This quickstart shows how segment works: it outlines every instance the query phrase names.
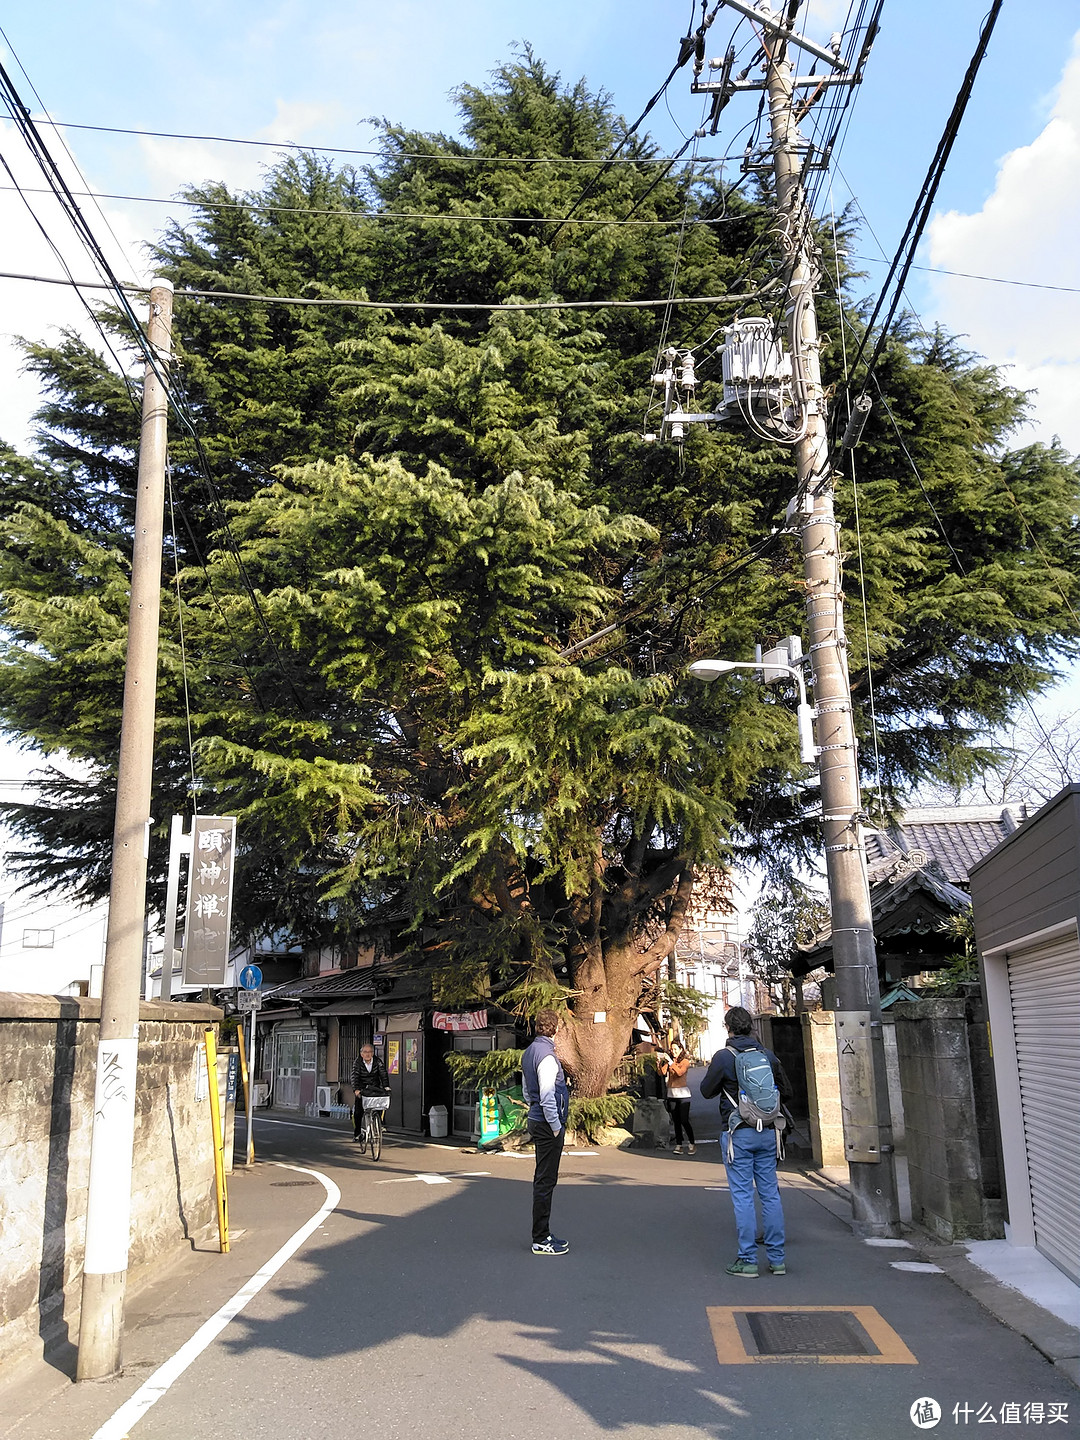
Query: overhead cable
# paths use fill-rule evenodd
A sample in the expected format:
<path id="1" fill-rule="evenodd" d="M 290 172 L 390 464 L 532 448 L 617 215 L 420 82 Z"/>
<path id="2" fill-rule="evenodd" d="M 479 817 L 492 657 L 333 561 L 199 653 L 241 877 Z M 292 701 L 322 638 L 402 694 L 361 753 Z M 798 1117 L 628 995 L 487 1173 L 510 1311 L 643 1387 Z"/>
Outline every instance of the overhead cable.
<path id="1" fill-rule="evenodd" d="M 758 291 L 714 296 L 694 296 L 654 299 L 573 301 L 462 302 L 375 300 L 351 297 L 297 297 L 241 292 L 219 291 L 176 288 L 173 293 L 177 299 L 205 299 L 316 307 L 346 307 L 359 309 L 481 312 L 660 308 L 671 304 L 694 305 L 716 305 L 744 302 L 758 297 Z M 0 272 L 0 278 L 83 288 L 114 290 L 112 283 L 88 282 L 16 272 Z M 126 284 L 121 287 L 128 292 L 146 293 L 149 286 Z"/>
<path id="2" fill-rule="evenodd" d="M 473 153 L 445 154 L 377 149 L 324 146 L 297 142 L 252 139 L 226 136 L 168 132 L 129 127 L 115 127 L 51 120 L 54 126 L 82 131 L 199 142 L 239 145 L 318 154 L 367 156 L 389 160 L 397 159 L 451 163 L 546 165 L 658 165 L 672 163 L 672 156 L 653 156 L 609 157 L 604 163 L 595 157 L 531 156 L 498 156 Z M 647 109 L 627 134 L 627 138 L 664 92 L 662 88 L 653 99 Z"/>
<path id="3" fill-rule="evenodd" d="M 862 392 L 867 390 L 889 335 L 894 318 L 901 302 L 903 290 L 965 112 L 1004 0 L 993 0 L 980 32 L 979 39 L 930 164 L 919 195 L 895 254 L 874 309 L 866 326 L 851 367 L 853 373 L 862 358 L 878 318 L 892 289 L 893 297 L 862 380 Z"/>
<path id="4" fill-rule="evenodd" d="M 197 199 L 156 197 L 86 190 L 71 192 L 81 198 L 170 206 L 177 205 L 195 209 L 249 212 L 258 215 L 294 215 L 306 217 L 347 217 L 362 221 L 407 220 L 442 222 L 468 222 L 561 225 L 564 217 L 508 214 L 471 214 L 456 212 L 432 212 L 350 209 L 345 207 L 315 208 L 246 201 L 216 201 L 201 197 Z M 574 224 L 608 227 L 628 224 L 643 227 L 681 226 L 681 219 L 628 219 L 666 175 L 665 169 L 656 177 L 624 218 L 590 218 L 578 220 Z M 723 224 L 726 217 L 694 220 L 694 224 Z M 50 189 L 22 187 L 25 194 L 52 194 Z M 16 187 L 0 185 L 0 192 Z M 679 154 L 689 147 L 689 140 Z M 668 168 L 677 163 L 673 158 Z"/>

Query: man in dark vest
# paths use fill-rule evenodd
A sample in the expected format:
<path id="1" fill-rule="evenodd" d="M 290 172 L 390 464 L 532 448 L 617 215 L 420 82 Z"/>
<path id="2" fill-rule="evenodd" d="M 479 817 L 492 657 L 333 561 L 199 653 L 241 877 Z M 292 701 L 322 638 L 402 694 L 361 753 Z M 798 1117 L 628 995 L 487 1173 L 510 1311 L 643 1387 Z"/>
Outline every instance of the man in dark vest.
<path id="1" fill-rule="evenodd" d="M 532 1223 L 532 1254 L 537 1255 L 562 1255 L 568 1253 L 569 1243 L 550 1234 L 550 1215 L 553 1192 L 557 1182 L 569 1108 L 569 1092 L 564 1071 L 555 1054 L 553 1039 L 559 1025 L 559 1017 L 553 1010 L 540 1010 L 535 1019 L 536 1036 L 524 1053 L 522 1061 L 523 1094 L 528 1107 L 528 1129 L 535 1147 Z"/>

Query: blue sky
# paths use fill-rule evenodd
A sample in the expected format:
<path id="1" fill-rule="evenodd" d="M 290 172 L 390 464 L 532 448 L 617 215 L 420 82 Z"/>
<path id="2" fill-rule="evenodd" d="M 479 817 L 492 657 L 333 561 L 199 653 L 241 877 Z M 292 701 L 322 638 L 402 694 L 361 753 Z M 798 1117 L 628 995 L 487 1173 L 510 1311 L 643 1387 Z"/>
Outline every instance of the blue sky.
<path id="1" fill-rule="evenodd" d="M 136 11 L 113 0 L 45 0 L 10 9 L 4 24 L 11 47 L 52 117 L 66 122 L 349 146 L 371 143 L 370 115 L 383 115 L 416 128 L 454 131 L 457 116 L 449 93 L 461 82 L 479 83 L 524 40 L 568 81 L 582 76 L 610 92 L 620 112 L 634 118 L 672 65 L 692 10 L 687 0 L 550 0 L 540 5 L 491 0 L 382 0 L 264 3 L 191 1 L 182 7 L 150 0 Z M 938 199 L 921 263 L 1008 279 L 1080 287 L 1080 13 L 1074 0 L 1042 0 L 1039 6 L 1006 3 Z M 989 0 L 885 0 L 882 33 L 872 54 L 833 184 L 838 208 L 854 194 L 885 251 L 890 253 L 902 229 L 977 38 Z M 1080 293 L 1034 291 L 918 271 L 908 294 L 927 325 L 940 320 L 997 363 L 1009 365 L 1016 384 L 1040 386 L 1033 435 L 1060 434 L 1070 451 L 1080 451 Z M 91 188 L 104 192 L 170 198 L 184 182 L 213 178 L 252 186 L 271 152 L 67 130 L 67 141 Z M 30 377 L 20 376 L 11 333 L 45 336 L 54 325 L 79 322 L 74 297 L 58 288 L 0 280 L 0 437 L 23 446 L 38 397 Z M 59 271 L 15 196 L 0 187 L 0 270 L 52 275 Z M 139 247 L 165 222 L 165 207 L 105 200 L 101 205 L 118 239 L 117 264 L 130 275 L 141 271 Z M 673 148 L 698 123 L 701 101 L 689 94 L 689 70 L 682 70 L 649 120 L 658 143 Z M 847 15 L 847 0 L 812 0 L 809 33 L 824 39 Z M 25 184 L 38 184 L 10 124 L 0 120 L 0 150 Z M 752 113 L 746 97 L 729 106 L 717 143 L 724 145 Z M 724 11 L 711 31 L 709 53 L 722 53 L 736 17 Z M 39 107 L 9 50 L 3 56 L 33 110 Z M 76 275 L 90 274 L 75 245 L 63 242 Z M 60 239 L 60 220 L 35 196 L 39 214 Z M 855 252 L 871 257 L 881 252 L 865 232 Z M 881 280 L 884 267 L 867 262 L 867 290 Z M 1080 706 L 1080 682 L 1061 701 Z"/>
<path id="2" fill-rule="evenodd" d="M 523 39 L 568 80 L 582 75 L 611 92 L 621 112 L 634 117 L 670 67 L 691 14 L 686 0 L 552 1 L 542 6 L 478 0 L 438 5 L 425 0 L 321 4 L 190 3 L 183 8 L 151 1 L 136 14 L 126 4 L 45 2 L 19 7 L 5 27 L 11 44 L 50 113 L 58 119 L 99 125 L 243 136 L 348 147 L 371 142 L 367 117 L 380 114 L 422 129 L 455 129 L 452 87 L 464 81 L 480 83 Z M 987 0 L 886 0 L 880 32 L 833 183 L 838 206 L 854 192 L 884 250 L 892 253 L 976 39 Z M 994 193 L 1003 156 L 1039 139 L 1052 115 L 1056 94 L 1080 24 L 1075 0 L 1043 0 L 1033 24 L 1032 7 L 1006 3 L 938 199 L 937 212 L 977 217 Z M 108 192 L 168 197 L 184 182 L 215 178 L 255 184 L 265 154 L 230 147 L 68 131 L 68 143 L 92 186 Z M 1002 290 L 964 281 L 962 296 L 920 271 L 909 284 L 910 299 L 928 321 L 999 306 Z M 690 95 L 685 69 L 649 120 L 658 141 L 673 148 L 697 121 L 702 101 Z M 65 301 L 3 281 L 0 333 L 54 317 Z M 105 202 L 120 240 L 132 246 L 163 223 L 163 207 Z M 0 435 L 20 441 L 33 394 L 23 386 L 0 400 Z M 813 0 L 811 31 L 824 38 L 847 12 L 847 0 Z M 971 230 L 948 267 L 982 272 Z M 751 99 L 730 105 L 721 139 L 749 118 Z M 997 258 L 1014 266 L 1003 278 L 1036 279 L 1023 252 Z M 710 50 L 722 51 L 732 22 L 723 11 L 713 26 Z M 19 269 L 15 245 L 0 240 L 0 269 Z M 3 152 L 13 161 L 19 144 L 3 126 Z M 870 258 L 881 253 L 866 232 L 857 250 Z M 990 334 L 1002 358 L 1013 358 L 1008 338 Z M 882 277 L 882 266 L 869 263 L 867 287 Z M 974 334 L 976 348 L 986 348 L 986 335 Z M 1080 450 L 1080 425 L 1069 446 Z M 15 204 L 3 194 L 3 214 Z M 1036 195 L 1029 220 L 1037 225 Z"/>

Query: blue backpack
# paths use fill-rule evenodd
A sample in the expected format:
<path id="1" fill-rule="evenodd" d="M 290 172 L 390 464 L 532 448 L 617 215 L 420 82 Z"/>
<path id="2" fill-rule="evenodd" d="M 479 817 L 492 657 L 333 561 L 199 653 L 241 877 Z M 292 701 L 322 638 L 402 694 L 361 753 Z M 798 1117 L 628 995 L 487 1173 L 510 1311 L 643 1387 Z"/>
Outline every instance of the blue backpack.
<path id="1" fill-rule="evenodd" d="M 752 1126 L 759 1131 L 771 1127 L 781 1132 L 786 1123 L 781 1106 L 779 1093 L 769 1059 L 761 1048 L 738 1050 L 729 1045 L 733 1055 L 738 1089 L 738 1096 L 726 1095 L 732 1106 L 728 1129 L 733 1131 L 740 1125 Z"/>

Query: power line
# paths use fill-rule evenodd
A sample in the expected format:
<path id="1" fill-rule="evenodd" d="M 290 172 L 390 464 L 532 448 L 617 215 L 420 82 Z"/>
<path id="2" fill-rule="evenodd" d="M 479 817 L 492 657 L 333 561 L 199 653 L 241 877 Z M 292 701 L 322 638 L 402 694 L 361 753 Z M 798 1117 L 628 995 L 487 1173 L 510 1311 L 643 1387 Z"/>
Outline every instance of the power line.
<path id="1" fill-rule="evenodd" d="M 881 328 L 862 383 L 862 394 L 866 392 L 887 340 L 919 242 L 929 218 L 933 204 L 994 28 L 1004 0 L 994 0 L 983 24 L 978 41 L 910 216 L 876 304 L 865 329 L 851 367 L 853 371 L 861 360 L 879 315 L 885 304 L 894 276 L 899 275 L 889 309 Z"/>
<path id="2" fill-rule="evenodd" d="M 49 120 L 56 127 L 91 132 L 209 143 L 217 143 L 294 151 L 315 154 L 367 156 L 385 160 L 429 161 L 448 164 L 461 162 L 490 165 L 605 165 L 661 165 L 672 163 L 672 156 L 636 156 L 608 159 L 553 156 L 491 156 L 474 153 L 442 154 L 381 149 L 325 146 L 297 142 L 261 140 L 236 137 L 159 131 L 130 127 L 115 127 Z M 647 109 L 627 134 L 627 138 L 661 96 L 660 90 Z M 703 159 L 700 163 L 714 163 Z"/>
<path id="3" fill-rule="evenodd" d="M 691 296 L 655 299 L 624 300 L 491 302 L 379 301 L 349 297 L 294 297 L 275 295 L 176 288 L 174 292 L 177 299 L 211 299 L 315 307 L 340 307 L 382 310 L 458 311 L 477 312 L 661 308 L 671 303 L 686 305 L 718 305 L 743 302 L 758 297 L 758 291 L 716 296 Z M 0 272 L 0 279 L 7 279 L 70 286 L 77 288 L 114 290 L 113 284 L 80 281 L 15 272 Z M 121 287 L 128 292 L 146 293 L 150 287 L 127 284 Z"/>
<path id="4" fill-rule="evenodd" d="M 207 199 L 167 198 L 88 190 L 71 192 L 79 197 L 168 206 L 179 205 L 195 209 L 241 211 L 258 214 L 316 217 L 346 217 L 361 221 L 411 220 L 438 222 L 464 222 L 562 225 L 564 217 L 505 214 L 470 214 L 458 212 L 432 212 L 350 209 L 344 207 L 316 208 L 244 201 L 216 201 Z M 599 227 L 616 227 L 624 224 L 642 227 L 673 227 L 683 222 L 679 219 L 582 218 L 573 223 Z M 667 174 L 664 169 L 634 204 L 635 210 Z M 692 223 L 711 225 L 725 223 L 725 217 L 696 220 Z M 50 189 L 23 187 L 24 194 L 52 194 Z M 677 157 L 668 162 L 668 170 L 679 161 Z M 679 152 L 680 157 L 689 146 L 689 142 Z M 16 187 L 0 186 L 0 192 Z"/>
<path id="5" fill-rule="evenodd" d="M 92 288 L 106 288 L 116 299 L 149 368 L 159 380 L 167 402 L 194 443 L 197 463 L 218 518 L 218 528 L 227 539 L 241 582 L 276 661 L 300 709 L 306 713 L 306 705 L 284 663 L 254 589 L 248 577 L 225 510 L 213 480 L 202 443 L 188 406 L 177 399 L 177 390 L 132 308 L 127 292 L 135 287 L 125 286 L 114 273 L 98 241 L 43 140 L 6 69 L 0 63 L 0 94 L 8 108 L 12 119 L 104 282 Z M 102 336 L 122 376 L 124 371 L 113 351 L 101 320 L 80 294 L 88 314 Z M 39 218 L 34 220 L 70 278 L 70 270 Z M 4 166 L 17 188 L 17 181 L 4 160 Z"/>
<path id="6" fill-rule="evenodd" d="M 88 187 L 89 183 L 74 156 L 65 139 L 49 116 L 41 96 L 6 33 L 0 26 L 0 35 L 29 86 L 48 124 L 52 126 L 58 140 L 79 179 Z M 127 259 L 125 249 L 96 197 L 87 188 L 86 197 L 94 199 L 95 207 L 116 247 L 117 253 Z"/>
<path id="7" fill-rule="evenodd" d="M 1037 289 L 1061 293 L 1080 294 L 1080 287 L 1059 285 L 991 276 L 969 272 L 961 272 L 938 266 L 919 265 L 914 263 L 908 268 L 922 272 L 938 274 L 1012 287 Z M 889 264 L 887 259 L 856 254 L 850 254 L 851 259 L 877 264 Z"/>
<path id="8" fill-rule="evenodd" d="M 625 132 L 612 154 L 587 184 L 564 218 L 564 224 L 570 221 L 580 207 L 595 191 L 599 183 L 617 161 L 619 154 L 657 103 L 664 95 L 673 78 L 695 53 L 699 53 L 699 59 L 704 53 L 705 34 L 720 8 L 722 0 L 718 1 L 711 14 L 705 17 L 703 4 L 703 18 L 697 32 L 682 39 L 678 58 L 659 88 L 646 104 L 640 115 Z M 549 238 L 549 243 L 553 244 L 560 231 L 561 225 Z M 678 153 L 680 157 L 687 150 L 685 144 Z"/>

